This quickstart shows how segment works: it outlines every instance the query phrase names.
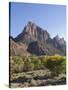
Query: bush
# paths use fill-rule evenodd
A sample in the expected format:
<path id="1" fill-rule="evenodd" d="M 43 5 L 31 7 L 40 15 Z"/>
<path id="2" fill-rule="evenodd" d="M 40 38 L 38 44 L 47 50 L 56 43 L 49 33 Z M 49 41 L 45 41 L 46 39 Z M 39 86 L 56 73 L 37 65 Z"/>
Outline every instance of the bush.
<path id="1" fill-rule="evenodd" d="M 30 62 L 25 62 L 24 69 L 24 71 L 30 71 L 34 70 L 34 64 Z"/>
<path id="2" fill-rule="evenodd" d="M 27 57 L 25 61 L 24 59 L 24 71 L 30 71 L 34 70 L 34 65 L 31 61 L 31 58 L 29 57 Z"/>
<path id="3" fill-rule="evenodd" d="M 34 70 L 37 70 L 42 68 L 42 63 L 38 56 L 35 56 L 31 57 L 31 63 L 35 64 L 34 65 Z"/>
<path id="4" fill-rule="evenodd" d="M 64 73 L 66 70 L 65 58 L 61 56 L 50 56 L 52 57 L 48 59 L 46 65 L 47 68 L 52 72 L 52 76 L 55 75 L 59 75 L 60 73 Z"/>

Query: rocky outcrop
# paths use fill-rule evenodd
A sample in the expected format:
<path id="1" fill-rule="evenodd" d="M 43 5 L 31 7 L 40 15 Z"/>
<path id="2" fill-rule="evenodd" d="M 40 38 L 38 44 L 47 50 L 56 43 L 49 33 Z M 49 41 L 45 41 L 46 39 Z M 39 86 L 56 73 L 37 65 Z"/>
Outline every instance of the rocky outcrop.
<path id="1" fill-rule="evenodd" d="M 33 24 L 30 20 L 25 26 L 22 32 L 15 38 L 14 39 L 14 41 L 12 41 L 13 39 L 13 37 L 11 41 L 10 40 L 11 44 L 10 49 L 12 47 L 11 51 L 15 53 L 20 53 L 20 54 L 24 51 L 28 52 L 32 54 L 39 55 L 45 55 L 43 54 L 48 55 L 54 55 L 55 54 L 66 55 L 66 43 L 64 39 L 65 38 L 59 38 L 59 36 L 58 35 L 53 38 L 54 39 L 51 38 L 49 32 L 48 34 L 47 30 L 44 30 L 40 27 L 34 23 Z"/>
<path id="2" fill-rule="evenodd" d="M 16 37 L 15 39 L 18 43 L 19 40 L 19 42 L 23 42 L 27 44 L 32 43 L 30 42 L 37 41 L 46 42 L 47 39 L 51 37 L 50 36 L 49 33 L 45 30 L 44 30 L 35 24 L 31 22 L 28 22 L 28 23 L 24 28 L 23 32 Z"/>

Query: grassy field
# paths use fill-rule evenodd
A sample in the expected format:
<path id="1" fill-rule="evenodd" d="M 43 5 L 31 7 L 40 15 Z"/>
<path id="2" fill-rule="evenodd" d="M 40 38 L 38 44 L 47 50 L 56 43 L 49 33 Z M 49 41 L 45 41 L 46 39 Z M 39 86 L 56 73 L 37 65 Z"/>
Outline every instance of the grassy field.
<path id="1" fill-rule="evenodd" d="M 40 86 L 55 85 L 61 85 L 66 84 L 66 57 L 64 56 L 56 55 L 52 56 L 48 56 L 42 55 L 44 56 L 38 56 L 33 55 L 29 56 L 10 56 L 10 63 L 9 61 L 10 65 L 10 87 L 27 87 L 36 86 Z"/>

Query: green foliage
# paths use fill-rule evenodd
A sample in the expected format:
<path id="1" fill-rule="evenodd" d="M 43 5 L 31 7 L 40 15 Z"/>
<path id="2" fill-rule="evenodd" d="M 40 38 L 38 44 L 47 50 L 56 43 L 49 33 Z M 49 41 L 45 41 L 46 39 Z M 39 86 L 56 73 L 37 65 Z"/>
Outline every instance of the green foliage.
<path id="1" fill-rule="evenodd" d="M 24 71 L 30 71 L 34 70 L 34 64 L 30 62 L 27 62 L 26 60 L 24 67 Z"/>
<path id="2" fill-rule="evenodd" d="M 52 56 L 47 60 L 46 65 L 46 66 L 52 73 L 52 77 L 54 75 L 58 75 L 65 72 L 66 70 L 66 65 L 65 60 L 66 62 L 65 57 L 59 56 Z"/>
<path id="3" fill-rule="evenodd" d="M 42 69 L 46 69 L 46 68 L 50 70 L 52 73 L 52 75 L 58 75 L 62 73 L 66 73 L 66 58 L 63 56 L 58 55 L 50 56 L 37 56 L 34 55 L 30 56 L 12 56 L 14 57 L 10 56 L 10 63 L 9 61 L 10 65 L 10 72 L 11 74 L 14 73 L 22 72 L 27 71 L 37 70 Z"/>

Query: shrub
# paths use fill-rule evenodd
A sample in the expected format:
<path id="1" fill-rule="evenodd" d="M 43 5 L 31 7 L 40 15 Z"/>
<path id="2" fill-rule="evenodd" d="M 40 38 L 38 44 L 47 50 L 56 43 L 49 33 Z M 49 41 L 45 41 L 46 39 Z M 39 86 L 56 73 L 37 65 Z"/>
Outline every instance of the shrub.
<path id="1" fill-rule="evenodd" d="M 34 64 L 27 60 L 27 61 L 24 62 L 24 71 L 29 71 L 34 70 Z"/>
<path id="2" fill-rule="evenodd" d="M 57 56 L 50 56 L 52 57 L 48 59 L 46 65 L 47 68 L 51 71 L 52 71 L 52 76 L 55 75 L 59 75 L 60 73 L 64 73 L 66 71 L 65 68 L 66 67 L 65 62 L 65 58 L 60 56 L 59 57 Z"/>
<path id="3" fill-rule="evenodd" d="M 34 57 L 31 57 L 31 61 L 34 65 L 34 70 L 37 70 L 42 68 L 42 64 L 40 59 L 36 56 L 37 57 L 32 56 Z"/>

